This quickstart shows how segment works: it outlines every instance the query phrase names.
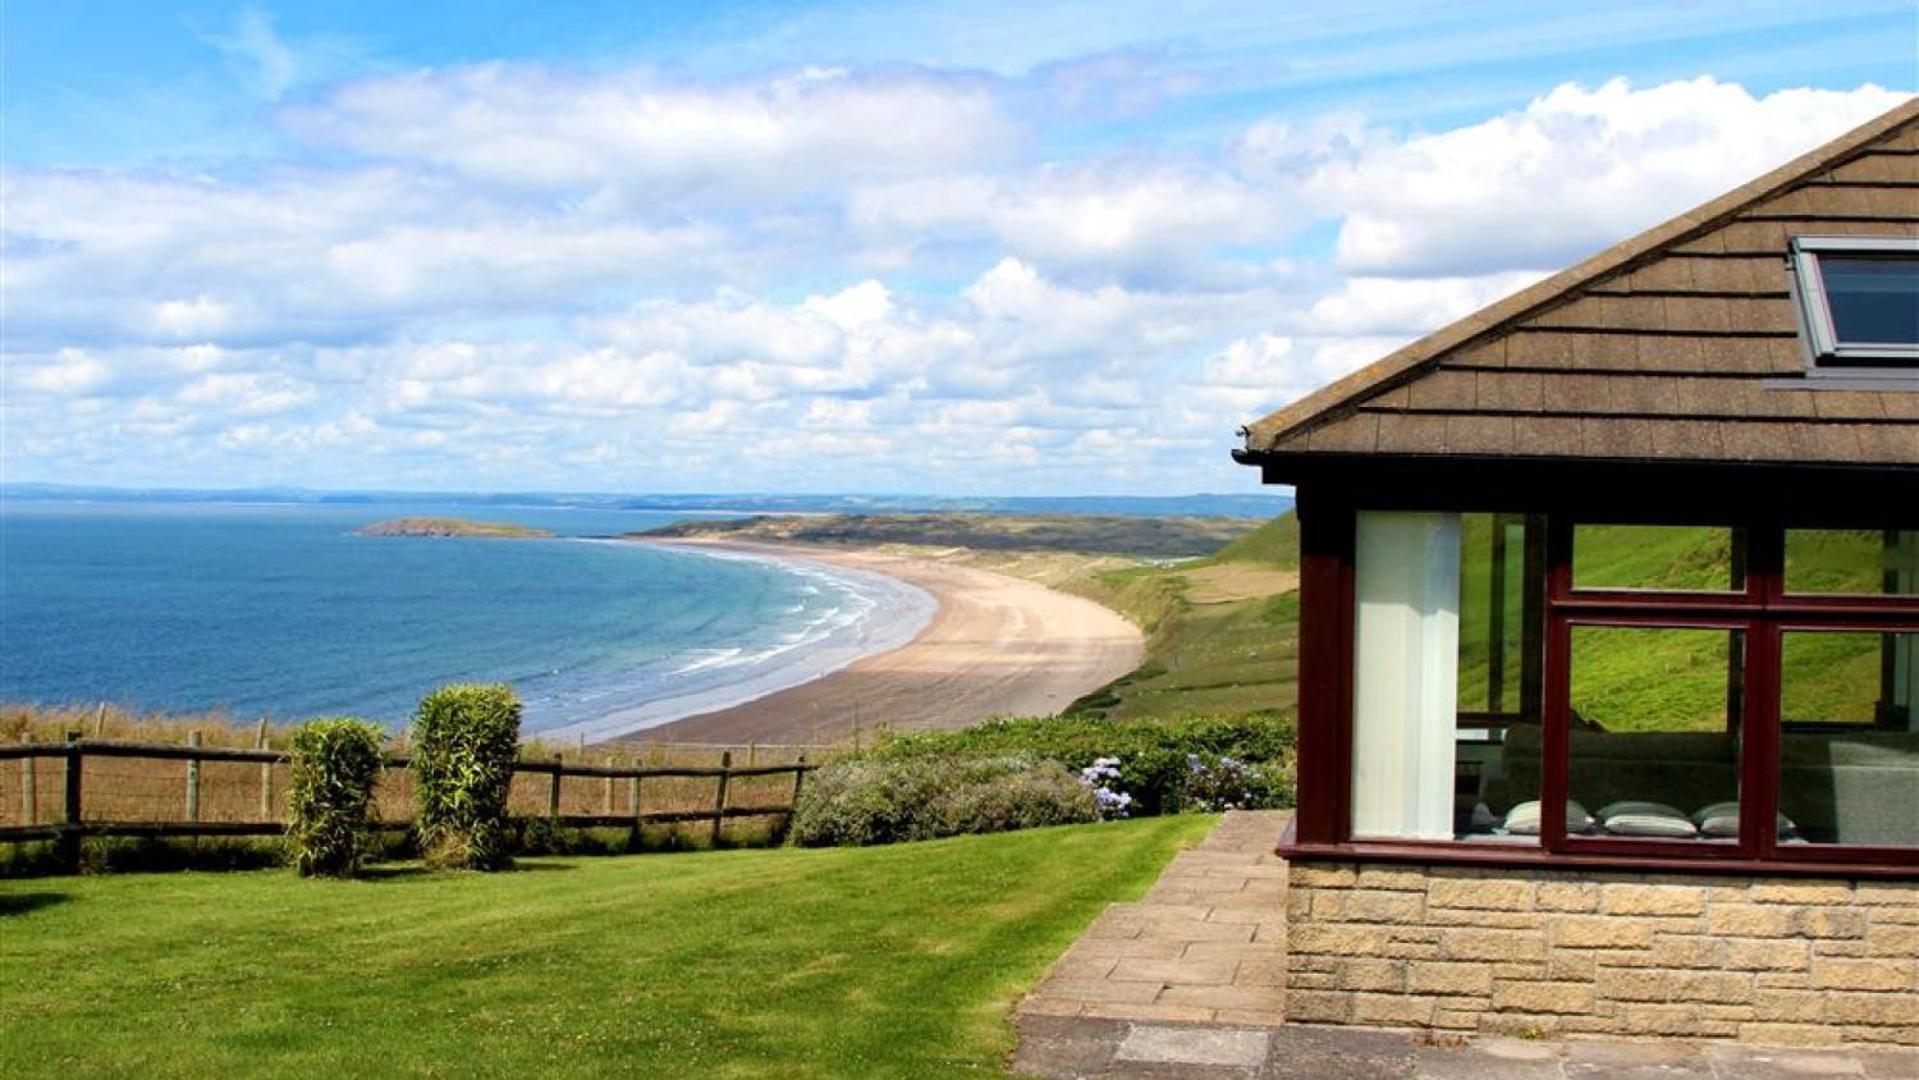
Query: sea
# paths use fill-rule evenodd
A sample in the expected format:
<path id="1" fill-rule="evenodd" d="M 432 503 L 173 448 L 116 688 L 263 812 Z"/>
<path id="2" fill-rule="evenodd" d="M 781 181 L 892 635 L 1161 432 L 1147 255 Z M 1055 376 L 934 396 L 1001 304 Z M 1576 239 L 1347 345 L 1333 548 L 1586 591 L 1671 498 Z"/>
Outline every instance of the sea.
<path id="1" fill-rule="evenodd" d="M 509 682 L 524 702 L 524 731 L 550 737 L 600 739 L 727 707 L 801 683 L 915 637 L 937 608 L 931 595 L 893 578 L 804 561 L 681 549 L 610 539 L 695 516 L 689 513 L 543 506 L 103 503 L 0 500 L 0 702 L 78 705 L 106 702 L 142 711 L 224 714 L 241 722 L 264 716 L 277 723 L 325 715 L 352 715 L 401 728 L 422 695 L 440 684 L 463 681 Z M 358 536 L 355 531 L 379 520 L 418 515 L 461 517 L 534 526 L 556 534 L 550 539 L 453 539 Z"/>

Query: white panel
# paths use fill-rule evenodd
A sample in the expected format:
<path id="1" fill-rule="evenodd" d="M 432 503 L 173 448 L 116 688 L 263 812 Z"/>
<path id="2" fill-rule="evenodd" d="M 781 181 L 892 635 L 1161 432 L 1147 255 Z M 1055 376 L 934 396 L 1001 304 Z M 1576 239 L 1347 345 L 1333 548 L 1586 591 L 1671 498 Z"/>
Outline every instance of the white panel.
<path id="1" fill-rule="evenodd" d="M 1461 520 L 1458 514 L 1361 512 L 1357 521 L 1352 834 L 1364 838 L 1453 839 L 1453 786 L 1457 695 L 1459 580 Z"/>

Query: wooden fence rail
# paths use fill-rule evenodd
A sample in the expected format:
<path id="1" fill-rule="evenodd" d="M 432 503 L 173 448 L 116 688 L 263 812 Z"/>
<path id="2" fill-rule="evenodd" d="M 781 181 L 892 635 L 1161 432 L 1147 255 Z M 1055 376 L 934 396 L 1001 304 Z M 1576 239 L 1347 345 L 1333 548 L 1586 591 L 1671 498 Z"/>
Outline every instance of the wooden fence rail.
<path id="1" fill-rule="evenodd" d="M 0 842 L 51 840 L 58 842 L 64 860 L 77 869 L 80 840 L 85 837 L 223 837 L 283 834 L 286 823 L 273 818 L 272 767 L 292 760 L 289 752 L 264 748 L 207 747 L 192 741 L 189 745 L 82 739 L 76 730 L 59 743 L 0 744 L 0 762 L 18 761 L 24 825 L 0 826 Z M 514 773 L 548 777 L 545 819 L 561 827 L 592 828 L 710 822 L 715 841 L 728 818 L 790 817 L 801 793 L 806 772 L 819 768 L 801 756 L 791 764 L 733 766 L 729 751 L 718 766 L 619 766 L 568 764 L 560 760 L 522 759 Z M 85 763 L 88 758 L 184 761 L 187 765 L 182 819 L 150 821 L 88 819 L 85 813 Z M 260 819 L 250 821 L 200 821 L 201 767 L 203 763 L 259 763 Z M 642 803 L 641 782 L 649 778 L 713 779 L 715 792 L 712 804 L 701 809 L 647 812 Z M 794 780 L 786 802 L 775 805 L 733 805 L 728 798 L 734 779 L 772 776 L 790 773 Z M 38 761 L 63 762 L 63 806 L 60 821 L 38 822 Z M 605 785 L 600 814 L 562 814 L 562 784 L 567 778 L 598 779 Z M 382 761 L 387 770 L 406 770 L 412 762 L 406 754 L 387 754 Z M 614 813 L 616 781 L 626 780 L 626 813 Z M 384 829 L 409 829 L 411 821 L 386 819 L 375 826 Z"/>

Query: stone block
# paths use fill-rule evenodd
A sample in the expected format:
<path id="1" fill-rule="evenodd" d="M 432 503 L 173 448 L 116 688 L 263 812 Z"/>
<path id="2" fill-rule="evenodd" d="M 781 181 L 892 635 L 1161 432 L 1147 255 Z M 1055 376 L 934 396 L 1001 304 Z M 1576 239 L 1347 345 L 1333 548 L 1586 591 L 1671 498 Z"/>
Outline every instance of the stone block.
<path id="1" fill-rule="evenodd" d="M 1653 944 L 1653 934 L 1650 925 L 1628 917 L 1607 915 L 1590 916 L 1569 916 L 1554 920 L 1551 927 L 1552 940 L 1555 947 L 1612 949 L 1617 948 L 1646 948 Z"/>
<path id="2" fill-rule="evenodd" d="M 1414 993 L 1452 995 L 1487 995 L 1491 993 L 1494 981 L 1492 969 L 1485 963 L 1429 961 L 1411 964 L 1406 970 L 1406 989 Z"/>
<path id="3" fill-rule="evenodd" d="M 1357 875 L 1354 866 L 1335 864 L 1307 864 L 1295 863 L 1290 865 L 1288 878 L 1293 888 L 1338 889 L 1350 888 L 1356 883 Z"/>
<path id="4" fill-rule="evenodd" d="M 1442 933 L 1439 944 L 1443 958 L 1462 960 L 1529 961 L 1539 962 L 1545 959 L 1547 953 L 1546 942 L 1536 934 L 1532 934 L 1483 929 L 1460 928 L 1447 930 Z"/>
<path id="5" fill-rule="evenodd" d="M 1555 882 L 1542 882 L 1537 885 L 1535 895 L 1535 905 L 1538 910 L 1560 912 L 1595 912 L 1599 904 L 1599 886 L 1587 883 Z"/>
<path id="6" fill-rule="evenodd" d="M 1419 921 L 1424 909 L 1422 897 L 1418 893 L 1354 890 L 1323 892 L 1315 896 L 1312 910 L 1314 919 L 1339 922 L 1390 923 L 1413 923 Z"/>
<path id="7" fill-rule="evenodd" d="M 1854 889 L 1849 883 L 1838 882 L 1791 881 L 1787 882 L 1758 882 L 1749 887 L 1747 898 L 1750 902 L 1804 905 L 1848 905 L 1854 900 Z"/>
<path id="8" fill-rule="evenodd" d="M 1534 885 L 1530 882 L 1521 880 L 1457 880 L 1439 879 L 1431 882 L 1427 892 L 1427 903 L 1433 907 L 1526 911 L 1532 909 Z"/>
<path id="9" fill-rule="evenodd" d="M 1812 984 L 1815 988 L 1876 991 L 1911 991 L 1915 988 L 1914 963 L 1910 961 L 1872 959 L 1856 960 L 1819 958 L 1812 961 Z"/>
<path id="10" fill-rule="evenodd" d="M 1340 988 L 1344 989 L 1370 991 L 1401 992 L 1406 988 L 1407 965 L 1405 961 L 1379 959 L 1358 958 L 1343 961 L 1338 972 Z"/>
<path id="11" fill-rule="evenodd" d="M 1584 1014 L 1593 1012 L 1595 1003 L 1593 987 L 1589 984 L 1542 982 L 1499 982 L 1493 989 L 1492 1003 L 1495 1009 L 1554 1014 Z"/>
<path id="12" fill-rule="evenodd" d="M 1354 998 L 1354 1022 L 1365 1024 L 1398 1025 L 1420 1027 L 1430 1026 L 1437 1006 L 1435 998 L 1400 994 L 1383 994 L 1361 993 Z"/>
<path id="13" fill-rule="evenodd" d="M 1698 886 L 1672 886 L 1648 884 L 1606 884 L 1601 887 L 1601 909 L 1609 914 L 1667 916 L 1687 916 L 1700 914 L 1706 910 L 1706 889 Z"/>
<path id="14" fill-rule="evenodd" d="M 1832 994 L 1827 1004 L 1827 1016 L 1829 1020 L 1844 1024 L 1879 1025 L 1895 1025 L 1919 1028 L 1919 994 L 1905 993 Z"/>
<path id="15" fill-rule="evenodd" d="M 1288 942 L 1294 954 L 1321 954 L 1346 956 L 1379 955 L 1387 941 L 1386 935 L 1373 927 L 1310 923 L 1288 927 Z"/>
<path id="16" fill-rule="evenodd" d="M 1788 939 L 1751 940 L 1734 940 L 1724 942 L 1723 963 L 1726 968 L 1738 970 L 1804 970 L 1809 966 L 1810 950 L 1806 942 Z"/>
<path id="17" fill-rule="evenodd" d="M 1284 1005 L 1287 1021 L 1299 1023 L 1350 1023 L 1352 1019 L 1354 993 L 1338 991 L 1316 991 L 1291 989 L 1285 996 Z"/>
<path id="18" fill-rule="evenodd" d="M 1795 936 L 1800 932 L 1799 912 L 1788 908 L 1747 904 L 1724 904 L 1714 906 L 1707 915 L 1706 932 L 1717 937 L 1742 937 L 1775 938 Z"/>

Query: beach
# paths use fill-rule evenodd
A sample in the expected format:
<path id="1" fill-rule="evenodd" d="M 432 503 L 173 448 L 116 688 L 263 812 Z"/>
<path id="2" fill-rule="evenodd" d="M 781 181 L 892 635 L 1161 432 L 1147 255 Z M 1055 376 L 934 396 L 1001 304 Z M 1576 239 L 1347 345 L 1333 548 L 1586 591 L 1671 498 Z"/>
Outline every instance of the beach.
<path id="1" fill-rule="evenodd" d="M 939 607 L 915 637 L 897 647 L 867 655 L 818 678 L 727 708 L 675 720 L 626 736 L 643 741 L 733 743 L 808 743 L 840 741 L 860 732 L 961 727 L 998 715 L 1052 715 L 1083 695 L 1137 668 L 1144 650 L 1139 629 L 1107 607 L 1027 581 L 975 568 L 879 552 L 814 546 L 686 540 L 673 545 L 819 563 L 842 570 L 882 574 L 924 590 L 936 599 Z"/>

